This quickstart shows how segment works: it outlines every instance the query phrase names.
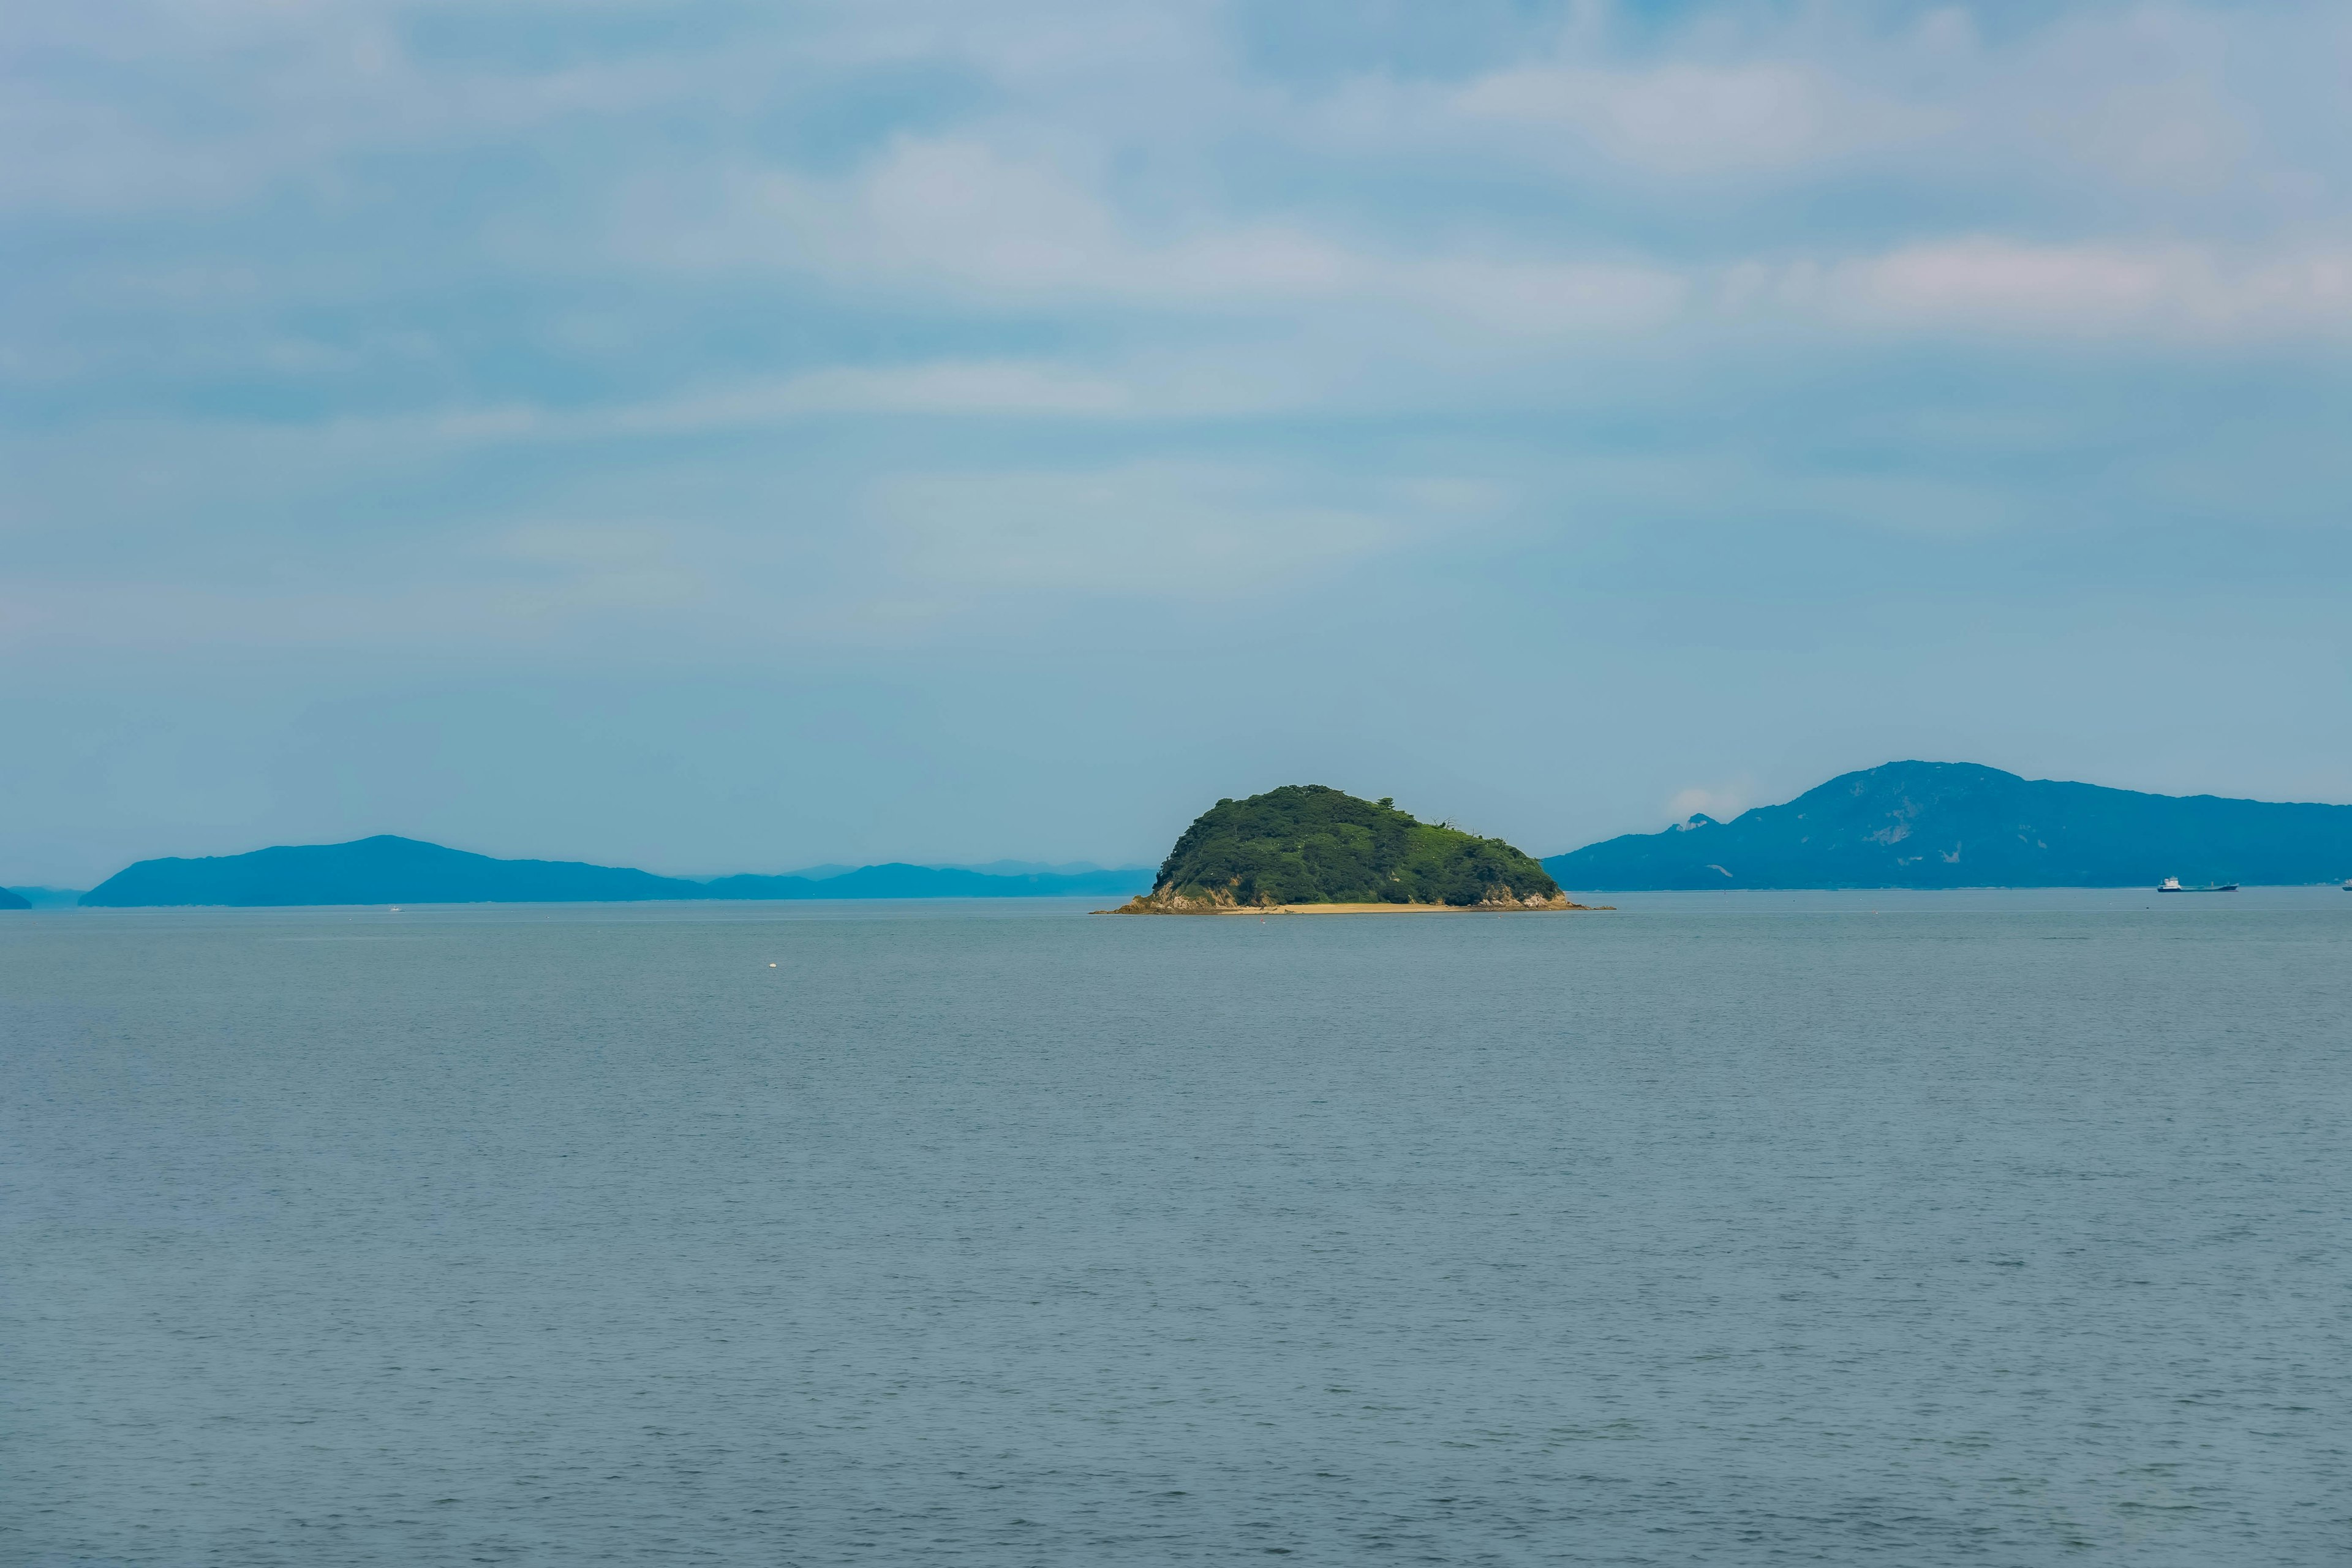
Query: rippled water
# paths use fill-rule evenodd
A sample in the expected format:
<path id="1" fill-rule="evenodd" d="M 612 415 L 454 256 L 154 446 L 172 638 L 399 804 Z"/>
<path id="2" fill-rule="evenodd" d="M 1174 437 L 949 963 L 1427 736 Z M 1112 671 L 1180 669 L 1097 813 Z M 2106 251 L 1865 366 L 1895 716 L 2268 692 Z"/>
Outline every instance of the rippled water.
<path id="1" fill-rule="evenodd" d="M 1110 921 L 1068 907 L 800 906 L 40 914 L 0 918 L 0 1561 L 42 1564 L 872 1563 L 1447 1563 L 2303 1564 L 2352 1557 L 2352 896 L 2253 889 L 2230 900 L 2098 893 L 1628 897 L 1618 915 Z"/>

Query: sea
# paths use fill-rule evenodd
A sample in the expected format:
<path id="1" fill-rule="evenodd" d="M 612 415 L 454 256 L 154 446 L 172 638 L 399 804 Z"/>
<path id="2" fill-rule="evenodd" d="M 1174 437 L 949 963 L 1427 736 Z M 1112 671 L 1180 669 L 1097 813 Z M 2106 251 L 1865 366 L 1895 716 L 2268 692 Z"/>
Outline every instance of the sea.
<path id="1" fill-rule="evenodd" d="M 2319 1565 L 2352 1562 L 2352 897 L 2332 888 L 2165 898 L 2136 890 L 1619 895 L 1595 914 L 1107 918 L 1050 901 L 35 912 L 0 916 L 0 1563 L 125 1568 L 478 1564 L 1145 1565 L 1182 1563 Z"/>

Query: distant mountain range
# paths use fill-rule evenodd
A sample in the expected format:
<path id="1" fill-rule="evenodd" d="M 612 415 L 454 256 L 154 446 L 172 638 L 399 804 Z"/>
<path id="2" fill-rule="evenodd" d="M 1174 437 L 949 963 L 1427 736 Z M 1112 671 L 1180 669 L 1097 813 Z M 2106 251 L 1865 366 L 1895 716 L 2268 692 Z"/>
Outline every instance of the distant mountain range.
<path id="1" fill-rule="evenodd" d="M 2269 803 L 2210 796 L 2172 797 L 2066 782 L 2033 781 L 1982 765 L 1909 761 L 1839 776 L 1782 805 L 1754 808 L 1726 823 L 1699 815 L 1656 835 L 1623 835 L 1541 862 L 1561 887 L 1577 890 L 1755 889 L 2154 886 L 2168 876 L 2186 883 L 2315 884 L 2352 876 L 2352 805 Z"/>
<path id="2" fill-rule="evenodd" d="M 1123 897 L 1149 889 L 1153 874 L 1147 868 L 1004 875 L 968 869 L 895 864 L 867 866 L 830 877 L 739 875 L 703 881 L 575 862 L 500 859 L 393 836 L 379 836 L 345 844 L 272 847 L 234 857 L 144 859 L 79 896 L 85 907 L 232 906 L 728 900 L 746 900 L 923 898 Z"/>
<path id="3" fill-rule="evenodd" d="M 2352 877 L 2352 805 L 2165 796 L 2066 782 L 2031 780 L 1979 764 L 1906 761 L 1839 776 L 1785 804 L 1754 808 L 1726 823 L 1699 815 L 1657 834 L 1622 836 L 1540 861 L 1560 888 L 1600 892 L 1644 889 L 2145 886 L 2176 876 L 2184 883 L 2316 884 Z M 231 857 L 141 860 L 79 898 L 85 907 L 1052 897 L 1128 898 L 1153 888 L 1150 868 L 1080 869 L 1008 861 L 980 868 L 890 864 L 697 880 L 576 862 L 499 859 L 397 837 L 381 836 L 344 844 L 273 847 Z M 0 910 L 71 903 L 69 892 L 0 889 Z"/>

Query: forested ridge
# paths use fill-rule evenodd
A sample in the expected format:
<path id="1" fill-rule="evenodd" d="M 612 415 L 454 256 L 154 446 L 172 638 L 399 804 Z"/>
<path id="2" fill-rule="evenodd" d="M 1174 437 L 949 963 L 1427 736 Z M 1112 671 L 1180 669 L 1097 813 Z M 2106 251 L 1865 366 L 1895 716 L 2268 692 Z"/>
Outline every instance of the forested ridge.
<path id="1" fill-rule="evenodd" d="M 1841 775 L 1783 804 L 1756 807 L 1726 823 L 1699 815 L 1661 833 L 1617 837 L 1543 862 L 1555 877 L 1582 889 L 1616 889 L 2152 886 L 2167 876 L 2189 883 L 2307 884 L 2338 881 L 2352 874 L 2352 805 L 2153 795 L 2067 781 L 2032 780 L 1979 764 L 1910 760 Z"/>

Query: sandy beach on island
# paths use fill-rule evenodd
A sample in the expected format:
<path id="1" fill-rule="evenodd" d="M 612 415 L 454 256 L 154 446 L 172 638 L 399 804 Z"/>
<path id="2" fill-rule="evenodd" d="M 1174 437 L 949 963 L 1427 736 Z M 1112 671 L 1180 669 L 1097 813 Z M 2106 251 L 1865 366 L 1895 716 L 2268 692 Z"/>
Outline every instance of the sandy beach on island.
<path id="1" fill-rule="evenodd" d="M 1314 914 L 1499 913 L 1593 912 L 1599 907 L 1572 904 L 1535 908 L 1477 905 L 1465 906 L 1423 903 L 1398 904 L 1381 903 L 1317 903 L 1252 907 L 1241 906 L 1217 910 L 1218 914 Z"/>
<path id="2" fill-rule="evenodd" d="M 1475 914 L 1478 913 L 1517 914 L 1575 912 L 1613 912 L 1613 906 L 1588 906 L 1573 903 L 1530 908 L 1496 905 L 1457 906 L 1429 903 L 1364 902 L 1360 903 L 1309 903 L 1265 906 L 1238 904 L 1202 910 L 1113 909 L 1094 910 L 1097 914 L 1137 913 L 1200 914 L 1217 916 L 1290 914 L 1416 914 L 1424 913 Z"/>

